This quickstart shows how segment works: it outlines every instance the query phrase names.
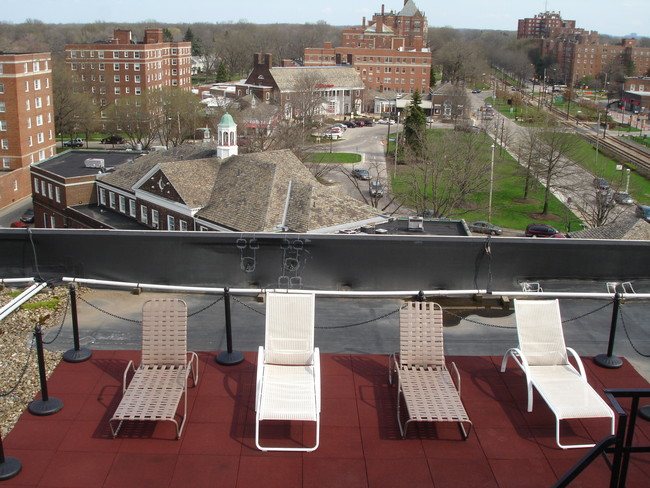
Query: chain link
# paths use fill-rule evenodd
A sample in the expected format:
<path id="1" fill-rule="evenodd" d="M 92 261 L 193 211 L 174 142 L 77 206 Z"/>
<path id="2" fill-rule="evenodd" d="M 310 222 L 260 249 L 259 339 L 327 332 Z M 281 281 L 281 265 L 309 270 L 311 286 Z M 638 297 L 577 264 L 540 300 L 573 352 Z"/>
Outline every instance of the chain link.
<path id="1" fill-rule="evenodd" d="M 188 314 L 188 318 L 199 314 L 210 308 L 218 303 L 224 299 L 223 295 L 210 304 L 199 310 L 190 314 Z"/>
<path id="2" fill-rule="evenodd" d="M 636 353 L 643 357 L 648 358 L 650 357 L 650 354 L 645 354 L 641 352 L 640 351 L 631 340 L 630 336 L 625 323 L 623 311 L 623 307 L 622 307 L 620 308 L 619 309 L 619 315 L 621 319 L 622 325 L 623 323 L 623 328 L 629 343 Z"/>
<path id="3" fill-rule="evenodd" d="M 30 362 L 31 356 L 32 351 L 34 347 L 35 337 L 33 334 L 27 358 L 17 381 L 9 390 L 10 391 L 0 393 L 0 397 L 6 397 L 10 395 L 15 391 L 22 381 L 27 371 Z"/>
<path id="4" fill-rule="evenodd" d="M 495 328 L 506 329 L 516 329 L 516 327 L 491 324 L 467 318 L 446 310 L 443 310 L 443 313 L 468 322 L 483 326 Z"/>
<path id="5" fill-rule="evenodd" d="M 70 296 L 68 295 L 64 312 L 62 319 L 54 338 L 49 341 L 43 341 L 43 345 L 47 345 L 51 344 L 56 341 L 62 330 L 67 314 L 70 302 Z"/>

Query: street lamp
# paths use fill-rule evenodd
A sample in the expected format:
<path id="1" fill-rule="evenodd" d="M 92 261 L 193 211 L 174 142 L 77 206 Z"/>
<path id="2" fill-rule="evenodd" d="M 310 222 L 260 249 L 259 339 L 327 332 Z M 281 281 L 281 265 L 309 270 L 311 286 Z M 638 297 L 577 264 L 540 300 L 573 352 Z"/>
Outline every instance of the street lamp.
<path id="1" fill-rule="evenodd" d="M 627 177 L 625 193 L 629 193 L 630 174 L 630 172 L 631 172 L 629 168 L 626 168 L 626 177 Z"/>
<path id="2" fill-rule="evenodd" d="M 494 181 L 494 165 L 495 149 L 496 145 L 493 143 L 491 146 L 492 151 L 491 154 L 490 178 L 489 198 L 488 207 L 488 222 L 491 222 L 492 212 L 493 185 Z"/>

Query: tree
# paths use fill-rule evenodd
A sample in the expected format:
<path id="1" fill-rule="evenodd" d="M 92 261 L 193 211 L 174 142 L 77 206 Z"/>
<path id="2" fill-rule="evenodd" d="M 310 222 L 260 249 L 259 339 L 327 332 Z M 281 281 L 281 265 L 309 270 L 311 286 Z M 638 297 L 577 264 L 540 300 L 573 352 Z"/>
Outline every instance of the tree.
<path id="1" fill-rule="evenodd" d="M 473 195 L 486 190 L 489 182 L 489 169 L 490 159 L 486 155 L 484 138 L 461 131 L 446 131 L 430 135 L 424 139 L 418 152 L 413 152 L 409 145 L 405 149 L 405 160 L 409 163 L 400 169 L 393 191 L 404 204 L 419 211 L 430 210 L 437 217 L 458 214 L 460 205 Z"/>
<path id="2" fill-rule="evenodd" d="M 146 91 L 145 95 L 128 97 L 121 99 L 121 103 L 111 105 L 107 110 L 108 121 L 107 126 L 112 133 L 122 132 L 133 146 L 138 145 L 144 149 L 148 149 L 157 137 L 160 114 L 151 112 L 150 107 L 158 107 L 159 100 L 156 95 Z"/>
<path id="3" fill-rule="evenodd" d="M 84 91 L 84 87 L 79 77 L 70 72 L 61 62 L 55 62 L 53 68 L 53 99 L 55 130 L 62 135 L 67 134 L 71 137 L 75 137 L 77 133 L 84 132 L 87 140 L 88 133 L 96 128 L 99 113 L 89 94 Z"/>
<path id="4" fill-rule="evenodd" d="M 230 77 L 227 69 L 225 64 L 221 61 L 220 60 L 217 70 L 215 80 L 217 83 L 229 81 Z"/>
<path id="5" fill-rule="evenodd" d="M 192 93 L 173 87 L 166 87 L 152 95 L 155 99 L 159 108 L 159 120 L 156 125 L 160 141 L 167 146 L 178 146 L 189 139 L 193 139 L 197 128 L 205 124 L 204 109 L 197 97 Z"/>
<path id="6" fill-rule="evenodd" d="M 575 136 L 571 133 L 567 132 L 552 119 L 548 119 L 547 124 L 539 133 L 539 160 L 535 166 L 541 180 L 545 187 L 543 207 L 541 213 L 547 215 L 551 195 L 554 190 L 571 189 L 576 186 L 573 183 L 576 172 L 576 164 L 571 159 L 576 156 Z"/>
<path id="7" fill-rule="evenodd" d="M 173 35 L 169 29 L 168 28 L 164 28 L 163 31 L 163 41 L 166 42 L 173 42 Z"/>
<path id="8" fill-rule="evenodd" d="M 419 152 L 425 137 L 426 123 L 426 117 L 422 109 L 421 104 L 422 98 L 417 88 L 412 95 L 411 103 L 409 104 L 407 114 L 404 120 L 404 134 L 405 144 L 415 153 Z"/>

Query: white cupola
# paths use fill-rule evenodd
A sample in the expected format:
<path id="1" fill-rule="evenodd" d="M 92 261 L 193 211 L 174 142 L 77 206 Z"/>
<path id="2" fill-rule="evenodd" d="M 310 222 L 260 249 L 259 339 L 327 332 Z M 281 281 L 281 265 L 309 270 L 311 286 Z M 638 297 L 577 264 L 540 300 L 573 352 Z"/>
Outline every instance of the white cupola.
<path id="1" fill-rule="evenodd" d="M 233 118 L 229 113 L 225 113 L 217 126 L 217 157 L 224 159 L 230 156 L 238 154 L 237 135 L 237 126 Z"/>

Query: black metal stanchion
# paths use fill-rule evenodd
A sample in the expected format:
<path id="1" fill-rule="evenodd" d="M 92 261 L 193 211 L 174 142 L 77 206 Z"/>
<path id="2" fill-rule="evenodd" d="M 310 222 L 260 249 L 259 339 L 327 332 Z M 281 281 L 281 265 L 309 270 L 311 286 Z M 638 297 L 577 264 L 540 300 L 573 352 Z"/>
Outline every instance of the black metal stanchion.
<path id="1" fill-rule="evenodd" d="M 607 353 L 598 355 L 594 358 L 594 362 L 601 367 L 612 369 L 620 368 L 624 362 L 618 357 L 613 355 L 614 342 L 620 305 L 620 297 L 619 293 L 615 293 L 612 314 L 608 347 Z"/>
<path id="2" fill-rule="evenodd" d="M 0 481 L 8 480 L 16 476 L 22 470 L 22 466 L 19 460 L 15 458 L 11 457 L 5 457 L 2 441 L 0 437 Z"/>
<path id="3" fill-rule="evenodd" d="M 224 290 L 224 303 L 226 327 L 227 350 L 220 353 L 215 356 L 216 362 L 223 365 L 235 365 L 241 363 L 244 359 L 244 354 L 238 351 L 233 351 L 232 342 L 231 317 L 230 300 L 229 287 L 225 287 Z"/>
<path id="4" fill-rule="evenodd" d="M 34 334 L 36 339 L 39 372 L 41 387 L 41 399 L 35 400 L 30 403 L 28 407 L 29 412 L 35 415 L 44 416 L 50 415 L 56 413 L 62 409 L 63 403 L 59 398 L 50 398 L 48 394 L 46 372 L 42 338 L 41 325 L 36 325 Z"/>
<path id="5" fill-rule="evenodd" d="M 86 361 L 92 357 L 92 352 L 88 349 L 80 347 L 78 324 L 77 306 L 76 299 L 76 288 L 73 282 L 69 286 L 70 300 L 73 334 L 74 348 L 65 352 L 62 357 L 66 362 L 75 363 Z"/>

